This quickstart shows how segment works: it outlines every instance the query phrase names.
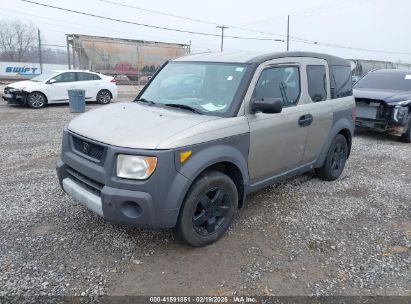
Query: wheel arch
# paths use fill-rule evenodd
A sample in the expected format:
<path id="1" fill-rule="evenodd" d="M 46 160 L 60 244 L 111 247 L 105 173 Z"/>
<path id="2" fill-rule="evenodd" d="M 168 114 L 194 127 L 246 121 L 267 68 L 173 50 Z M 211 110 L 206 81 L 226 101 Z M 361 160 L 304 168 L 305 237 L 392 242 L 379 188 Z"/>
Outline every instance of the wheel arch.
<path id="1" fill-rule="evenodd" d="M 193 148 L 193 153 L 184 164 L 181 165 L 179 159 L 179 151 L 176 151 L 175 162 L 176 160 L 176 169 L 184 176 L 191 181 L 190 185 L 184 196 L 184 200 L 189 190 L 197 179 L 205 172 L 209 170 L 214 170 L 224 173 L 232 179 L 238 191 L 239 199 L 239 207 L 244 206 L 247 191 L 247 187 L 249 184 L 249 180 L 247 160 L 248 156 L 249 133 L 243 135 L 232 137 L 224 143 L 206 143 L 207 147 L 200 145 Z"/>
<path id="2" fill-rule="evenodd" d="M 242 173 L 238 166 L 232 162 L 228 161 L 221 161 L 208 166 L 200 172 L 192 184 L 203 174 L 208 171 L 217 171 L 222 173 L 228 176 L 234 183 L 237 189 L 238 195 L 239 200 L 238 205 L 239 208 L 243 207 L 245 202 L 245 189 L 244 178 Z"/>
<path id="3" fill-rule="evenodd" d="M 49 99 L 46 93 L 39 90 L 35 90 L 28 92 L 29 91 L 25 91 L 26 93 L 25 102 L 27 105 L 27 100 L 30 94 L 34 93 L 38 93 L 42 94 L 45 98 L 46 104 L 48 104 L 49 100 Z"/>
<path id="4" fill-rule="evenodd" d="M 347 142 L 348 146 L 348 149 L 347 160 L 349 156 L 350 156 L 352 144 L 352 135 L 348 128 L 346 128 L 339 130 L 338 134 L 340 134 L 344 136 Z"/>
<path id="5" fill-rule="evenodd" d="M 334 138 L 339 134 L 343 135 L 346 139 L 349 147 L 348 156 L 350 155 L 354 130 L 354 125 L 353 121 L 346 118 L 342 118 L 335 123 L 331 129 L 324 144 L 320 153 L 314 165 L 315 168 L 318 168 L 322 166 L 326 158 L 329 149 L 331 145 Z"/>

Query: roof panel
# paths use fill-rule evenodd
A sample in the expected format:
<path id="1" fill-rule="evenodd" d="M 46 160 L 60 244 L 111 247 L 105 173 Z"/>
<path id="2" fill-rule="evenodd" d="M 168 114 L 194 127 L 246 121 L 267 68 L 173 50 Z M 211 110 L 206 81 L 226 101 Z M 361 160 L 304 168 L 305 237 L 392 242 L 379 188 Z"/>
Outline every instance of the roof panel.
<path id="1" fill-rule="evenodd" d="M 265 54 L 267 54 L 263 52 L 222 52 L 218 53 L 202 53 L 189 55 L 178 58 L 173 61 L 193 61 L 214 62 L 222 62 L 241 63 L 245 63 L 254 58 Z"/>
<path id="2" fill-rule="evenodd" d="M 174 60 L 175 61 L 188 61 L 217 62 L 240 63 L 261 63 L 270 60 L 279 58 L 290 57 L 310 57 L 322 59 L 326 60 L 330 65 L 339 65 L 350 66 L 349 61 L 341 58 L 325 54 L 309 52 L 276 52 L 272 53 L 262 52 L 224 52 L 220 53 L 206 53 L 194 54 L 181 57 Z"/>

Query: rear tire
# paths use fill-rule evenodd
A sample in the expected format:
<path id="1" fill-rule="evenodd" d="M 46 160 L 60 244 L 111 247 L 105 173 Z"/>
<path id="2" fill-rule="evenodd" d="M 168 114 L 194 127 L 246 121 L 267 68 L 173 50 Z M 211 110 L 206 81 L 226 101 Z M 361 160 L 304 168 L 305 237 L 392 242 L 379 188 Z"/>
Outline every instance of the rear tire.
<path id="1" fill-rule="evenodd" d="M 216 241 L 225 233 L 233 220 L 237 210 L 238 204 L 238 194 L 237 189 L 233 181 L 226 175 L 217 171 L 209 171 L 202 174 L 194 183 L 189 190 L 183 203 L 175 230 L 176 235 L 180 240 L 193 246 L 200 247 L 207 245 Z"/>
<path id="2" fill-rule="evenodd" d="M 97 102 L 101 104 L 109 104 L 111 102 L 112 96 L 110 92 L 110 91 L 104 89 L 99 91 L 96 97 Z"/>
<path id="3" fill-rule="evenodd" d="M 47 103 L 47 99 L 45 95 L 43 93 L 39 92 L 31 92 L 27 97 L 26 102 L 28 106 L 34 109 L 39 109 L 45 107 L 45 106 Z"/>
<path id="4" fill-rule="evenodd" d="M 401 141 L 407 143 L 411 143 L 411 120 L 410 118 L 410 122 L 409 122 L 407 131 L 403 134 L 402 135 L 400 138 Z"/>
<path id="5" fill-rule="evenodd" d="M 338 134 L 334 139 L 327 154 L 327 156 L 324 162 L 322 167 L 316 169 L 316 173 L 321 180 L 331 181 L 336 180 L 343 172 L 348 155 L 348 146 L 346 138 L 342 135 Z"/>

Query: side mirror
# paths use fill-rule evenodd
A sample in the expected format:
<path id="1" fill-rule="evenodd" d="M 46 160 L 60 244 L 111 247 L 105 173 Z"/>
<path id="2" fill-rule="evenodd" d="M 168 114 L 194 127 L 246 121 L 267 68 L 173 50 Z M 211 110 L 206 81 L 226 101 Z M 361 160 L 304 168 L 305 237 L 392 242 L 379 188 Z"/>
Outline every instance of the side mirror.
<path id="1" fill-rule="evenodd" d="M 281 113 L 283 107 L 282 98 L 267 98 L 265 99 L 259 100 L 255 100 L 255 99 L 251 101 L 251 108 L 253 112 L 272 113 Z"/>
<path id="2" fill-rule="evenodd" d="M 56 79 L 52 79 L 47 82 L 48 84 L 52 84 L 56 82 Z"/>

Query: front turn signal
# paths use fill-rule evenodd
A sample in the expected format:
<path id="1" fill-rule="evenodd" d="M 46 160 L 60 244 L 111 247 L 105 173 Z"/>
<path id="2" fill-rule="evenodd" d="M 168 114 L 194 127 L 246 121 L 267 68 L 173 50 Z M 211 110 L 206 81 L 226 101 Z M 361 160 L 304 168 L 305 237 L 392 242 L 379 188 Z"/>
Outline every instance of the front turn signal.
<path id="1" fill-rule="evenodd" d="M 189 151 L 180 152 L 180 163 L 183 163 L 191 156 L 192 152 L 191 150 L 187 150 Z"/>

